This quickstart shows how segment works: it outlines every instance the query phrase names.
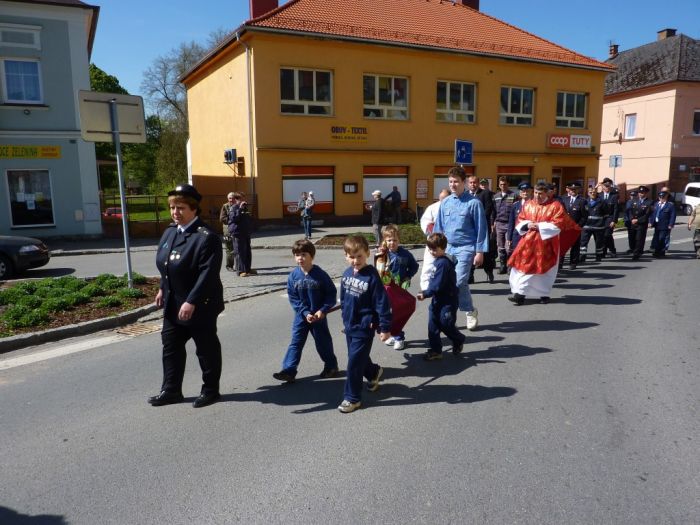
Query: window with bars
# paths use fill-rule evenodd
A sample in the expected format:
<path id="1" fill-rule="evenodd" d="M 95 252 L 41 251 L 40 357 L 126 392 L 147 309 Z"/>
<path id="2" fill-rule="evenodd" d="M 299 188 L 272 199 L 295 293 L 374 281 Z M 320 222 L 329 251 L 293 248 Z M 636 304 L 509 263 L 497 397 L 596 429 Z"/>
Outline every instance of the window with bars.
<path id="1" fill-rule="evenodd" d="M 404 120 L 408 119 L 408 78 L 402 77 L 375 75 L 363 75 L 363 92 L 364 104 L 363 113 L 364 117 L 378 119 L 389 119 Z"/>
<path id="2" fill-rule="evenodd" d="M 437 81 L 436 106 L 436 117 L 438 121 L 462 123 L 475 123 L 475 107 L 476 85 L 469 83 L 454 82 L 444 81 Z"/>
<path id="3" fill-rule="evenodd" d="M 512 87 L 505 86 L 501 87 L 500 124 L 531 126 L 533 125 L 534 109 L 534 89 L 530 88 Z"/>
<path id="4" fill-rule="evenodd" d="M 281 113 L 286 114 L 319 115 L 331 115 L 333 111 L 332 104 L 332 71 L 292 68 L 280 68 Z"/>
<path id="5" fill-rule="evenodd" d="M 556 120 L 556 126 L 570 128 L 586 128 L 586 117 L 587 95 L 583 93 L 563 92 L 557 92 Z"/>

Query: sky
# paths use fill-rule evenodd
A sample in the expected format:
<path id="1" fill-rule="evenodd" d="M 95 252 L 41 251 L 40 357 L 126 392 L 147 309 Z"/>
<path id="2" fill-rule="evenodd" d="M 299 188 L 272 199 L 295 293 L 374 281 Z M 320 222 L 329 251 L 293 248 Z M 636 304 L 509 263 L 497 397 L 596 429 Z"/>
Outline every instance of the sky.
<path id="1" fill-rule="evenodd" d="M 610 41 L 619 45 L 620 51 L 655 41 L 657 30 L 674 27 L 679 32 L 700 40 L 700 0 L 500 0 L 480 0 L 480 11 L 584 55 L 602 60 L 606 60 Z M 130 94 L 139 95 L 143 74 L 156 57 L 165 55 L 182 42 L 195 41 L 205 45 L 209 33 L 220 28 L 232 31 L 249 18 L 249 0 L 104 0 L 103 0 L 83 0 L 87 3 L 100 6 L 100 13 L 91 61 L 109 74 L 116 76 L 122 85 Z"/>

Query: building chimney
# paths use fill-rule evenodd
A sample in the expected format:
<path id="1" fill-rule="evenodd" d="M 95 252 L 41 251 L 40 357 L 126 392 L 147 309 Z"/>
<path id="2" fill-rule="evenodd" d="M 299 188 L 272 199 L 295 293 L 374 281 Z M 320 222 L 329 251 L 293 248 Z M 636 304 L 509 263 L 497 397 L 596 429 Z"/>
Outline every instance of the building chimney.
<path id="1" fill-rule="evenodd" d="M 668 28 L 662 30 L 657 32 L 657 41 L 663 40 L 669 37 L 672 37 L 676 35 L 676 29 Z"/>
<path id="2" fill-rule="evenodd" d="M 264 15 L 274 9 L 278 7 L 278 0 L 249 0 L 250 12 L 250 18 L 254 19 Z"/>
<path id="3" fill-rule="evenodd" d="M 479 9 L 479 0 L 461 0 L 461 3 L 466 6 L 478 11 Z"/>
<path id="4" fill-rule="evenodd" d="M 620 45 L 611 43 L 609 46 L 609 59 L 615 58 L 618 54 L 619 46 Z"/>

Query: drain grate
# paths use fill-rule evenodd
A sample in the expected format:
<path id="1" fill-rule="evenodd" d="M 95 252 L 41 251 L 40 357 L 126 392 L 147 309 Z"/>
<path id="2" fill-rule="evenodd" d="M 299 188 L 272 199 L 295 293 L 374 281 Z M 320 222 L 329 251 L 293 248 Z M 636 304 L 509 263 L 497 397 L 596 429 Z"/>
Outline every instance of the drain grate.
<path id="1" fill-rule="evenodd" d="M 158 331 L 160 331 L 161 327 L 161 323 L 133 323 L 135 324 L 128 325 L 115 330 L 115 332 L 123 335 L 134 336 L 144 335 Z"/>

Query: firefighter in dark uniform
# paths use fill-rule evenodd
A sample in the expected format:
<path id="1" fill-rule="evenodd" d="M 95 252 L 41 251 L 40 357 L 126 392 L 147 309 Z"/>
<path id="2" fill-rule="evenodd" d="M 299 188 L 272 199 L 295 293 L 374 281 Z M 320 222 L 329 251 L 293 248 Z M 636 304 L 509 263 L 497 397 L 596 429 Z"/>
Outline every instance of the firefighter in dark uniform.
<path id="1" fill-rule="evenodd" d="M 521 237 L 517 230 L 514 228 L 517 222 L 517 218 L 521 210 L 524 203 L 532 198 L 534 190 L 532 185 L 528 182 L 524 182 L 518 185 L 520 199 L 515 202 L 511 208 L 507 225 L 506 236 L 506 242 L 507 256 L 509 257 L 515 249 Z"/>
<path id="2" fill-rule="evenodd" d="M 648 189 L 645 185 L 638 188 L 638 198 L 632 201 L 629 212 L 630 223 L 634 236 L 634 245 L 632 255 L 632 260 L 638 260 L 641 256 L 643 252 L 650 215 L 652 210 L 653 202 L 648 197 Z"/>
<path id="3" fill-rule="evenodd" d="M 606 177 L 601 184 L 599 193 L 600 197 L 608 206 L 608 215 L 606 218 L 606 224 L 603 255 L 605 257 L 609 251 L 612 256 L 616 256 L 617 254 L 613 235 L 615 226 L 619 217 L 619 197 L 617 189 L 613 185 L 612 180 Z"/>
<path id="4" fill-rule="evenodd" d="M 596 188 L 592 186 L 588 188 L 588 198 L 585 202 L 585 206 L 586 220 L 582 228 L 580 243 L 580 253 L 579 262 L 582 263 L 586 261 L 588 245 L 591 237 L 594 237 L 595 249 L 595 257 L 596 261 L 602 260 L 605 243 L 605 236 L 606 220 L 609 215 L 609 207 L 603 200 L 598 193 Z"/>
<path id="5" fill-rule="evenodd" d="M 506 176 L 501 176 L 498 181 L 500 191 L 495 193 L 493 197 L 494 215 L 493 223 L 496 234 L 499 262 L 499 274 L 507 274 L 507 269 L 508 249 L 506 245 L 506 236 L 511 210 L 516 200 L 516 194 L 509 190 L 509 184 Z"/>
<path id="6" fill-rule="evenodd" d="M 627 229 L 628 243 L 628 249 L 625 253 L 629 255 L 633 253 L 634 245 L 635 230 L 632 229 L 631 224 L 631 209 L 632 203 L 636 200 L 638 196 L 638 192 L 635 190 L 631 190 L 629 193 L 629 199 L 625 202 L 624 219 L 624 224 Z"/>
<path id="7" fill-rule="evenodd" d="M 568 196 L 561 199 L 566 211 L 569 215 L 582 229 L 585 224 L 587 218 L 586 203 L 584 198 L 579 195 L 581 184 L 577 182 L 572 182 L 566 186 Z M 578 263 L 580 252 L 580 232 L 579 236 L 572 246 L 569 252 L 569 269 L 572 270 L 576 269 Z M 559 267 L 562 268 L 564 263 L 565 254 L 560 254 L 560 260 Z"/>
<path id="8" fill-rule="evenodd" d="M 163 349 L 162 357 L 164 376 L 160 394 L 149 398 L 148 402 L 155 407 L 183 401 L 182 385 L 186 361 L 185 345 L 190 338 L 194 340 L 197 355 L 202 372 L 203 384 L 200 394 L 192 404 L 196 409 L 217 402 L 220 397 L 219 384 L 222 365 L 221 346 L 217 333 L 217 317 L 224 310 L 223 287 L 220 278 L 222 259 L 219 236 L 199 218 L 201 196 L 194 187 L 184 183 L 168 193 L 168 200 L 173 223 L 165 230 L 159 244 L 156 256 L 156 264 L 161 276 L 160 289 L 155 300 L 157 306 L 164 308 L 164 319 L 161 334 Z"/>

